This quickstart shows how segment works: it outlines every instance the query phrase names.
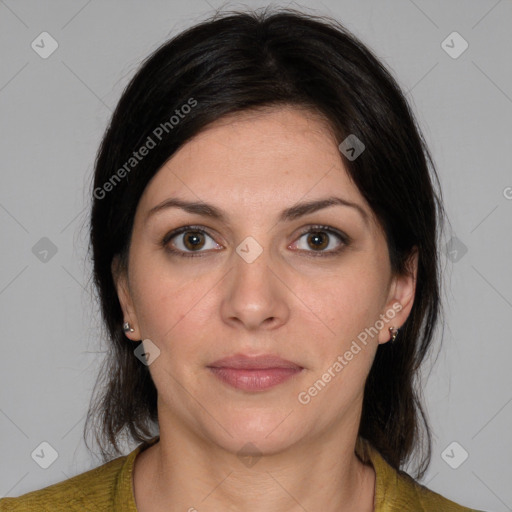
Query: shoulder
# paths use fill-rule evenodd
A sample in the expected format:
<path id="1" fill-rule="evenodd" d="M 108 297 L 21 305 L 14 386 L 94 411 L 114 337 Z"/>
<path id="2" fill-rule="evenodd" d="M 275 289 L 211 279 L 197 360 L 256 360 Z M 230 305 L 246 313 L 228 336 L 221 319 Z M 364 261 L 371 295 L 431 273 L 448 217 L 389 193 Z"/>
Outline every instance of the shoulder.
<path id="1" fill-rule="evenodd" d="M 29 512 L 34 511 L 42 512 L 51 511 L 78 511 L 89 510 L 102 511 L 113 510 L 113 504 L 115 500 L 116 486 L 123 468 L 131 454 L 117 458 L 98 467 L 42 489 L 33 491 L 17 497 L 0 499 L 0 512 L 19 511 Z"/>
<path id="2" fill-rule="evenodd" d="M 428 512 L 482 512 L 456 503 L 427 488 L 415 480 L 405 472 L 396 471 L 371 444 L 364 440 L 358 449 L 358 454 L 362 455 L 362 459 L 372 463 L 376 474 L 375 503 L 375 512 L 415 511 Z"/>
<path id="3" fill-rule="evenodd" d="M 396 490 L 397 488 L 396 502 L 397 510 L 409 510 L 405 507 L 415 505 L 414 510 L 420 510 L 426 512 L 480 512 L 476 510 L 462 505 L 448 499 L 422 485 L 405 473 L 397 473 L 397 481 Z"/>

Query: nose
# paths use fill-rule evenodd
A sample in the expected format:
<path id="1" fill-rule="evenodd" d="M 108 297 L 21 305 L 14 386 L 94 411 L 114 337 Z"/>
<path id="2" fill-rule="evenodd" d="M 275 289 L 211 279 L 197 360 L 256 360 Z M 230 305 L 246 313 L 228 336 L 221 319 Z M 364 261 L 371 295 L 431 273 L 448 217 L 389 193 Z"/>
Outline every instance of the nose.
<path id="1" fill-rule="evenodd" d="M 224 281 L 224 295 L 221 306 L 221 314 L 224 321 L 233 325 L 253 331 L 259 329 L 275 329 L 286 322 L 290 314 L 290 310 L 288 302 L 290 293 L 284 283 L 277 262 L 272 262 L 268 251 L 264 249 L 254 261 L 249 258 L 245 259 L 237 253 L 233 253 L 233 268 Z"/>

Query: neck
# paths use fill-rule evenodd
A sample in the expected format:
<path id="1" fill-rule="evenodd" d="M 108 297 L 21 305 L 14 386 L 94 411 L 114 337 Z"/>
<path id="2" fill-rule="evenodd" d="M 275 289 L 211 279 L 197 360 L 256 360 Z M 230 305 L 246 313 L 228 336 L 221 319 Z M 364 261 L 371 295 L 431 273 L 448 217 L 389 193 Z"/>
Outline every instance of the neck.
<path id="1" fill-rule="evenodd" d="M 181 510 L 192 512 L 248 510 L 252 512 L 272 512 L 318 510 L 329 512 L 341 512 L 357 510 L 369 512 L 374 511 L 375 474 L 373 468 L 362 463 L 354 452 L 358 430 L 352 429 L 351 435 L 340 440 L 339 432 L 324 433 L 322 438 L 302 442 L 278 453 L 242 457 L 211 444 L 178 425 L 161 431 L 160 441 L 140 454 L 138 477 L 133 476 L 138 511 Z"/>

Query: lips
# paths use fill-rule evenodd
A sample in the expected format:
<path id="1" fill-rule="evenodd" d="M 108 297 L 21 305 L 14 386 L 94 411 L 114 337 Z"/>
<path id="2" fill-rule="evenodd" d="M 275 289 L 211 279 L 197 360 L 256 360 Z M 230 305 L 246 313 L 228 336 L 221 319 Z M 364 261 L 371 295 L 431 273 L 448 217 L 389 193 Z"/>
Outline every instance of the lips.
<path id="1" fill-rule="evenodd" d="M 302 369 L 302 367 L 292 362 L 273 355 L 249 356 L 241 354 L 237 354 L 217 360 L 207 366 L 214 368 L 226 368 L 252 370 L 263 369 L 285 368 L 298 370 Z"/>
<path id="2" fill-rule="evenodd" d="M 237 354 L 216 361 L 207 367 L 214 375 L 224 383 L 234 388 L 246 391 L 254 392 L 266 390 L 286 381 L 295 375 L 301 372 L 304 368 L 292 362 L 273 355 L 252 356 L 248 356 L 241 354 Z"/>

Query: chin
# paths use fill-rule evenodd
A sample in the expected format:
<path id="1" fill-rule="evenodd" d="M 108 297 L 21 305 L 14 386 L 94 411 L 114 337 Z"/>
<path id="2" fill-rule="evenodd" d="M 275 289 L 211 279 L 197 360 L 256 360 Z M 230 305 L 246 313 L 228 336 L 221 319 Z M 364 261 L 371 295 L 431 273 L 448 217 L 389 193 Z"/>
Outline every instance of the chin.
<path id="1" fill-rule="evenodd" d="M 235 415 L 231 414 L 216 418 L 222 426 L 225 426 L 226 430 L 220 426 L 216 428 L 210 424 L 208 429 L 211 441 L 228 451 L 240 455 L 253 451 L 259 454 L 272 454 L 282 452 L 295 443 L 300 435 L 300 430 L 297 424 L 297 417 L 290 413 L 291 409 L 282 412 L 255 410 L 251 413 L 246 410 L 244 414 Z M 215 431 L 210 430 L 214 427 Z"/>

